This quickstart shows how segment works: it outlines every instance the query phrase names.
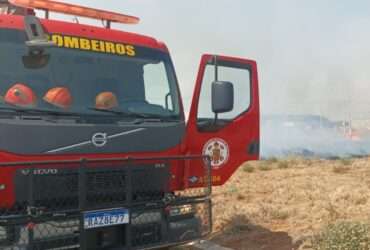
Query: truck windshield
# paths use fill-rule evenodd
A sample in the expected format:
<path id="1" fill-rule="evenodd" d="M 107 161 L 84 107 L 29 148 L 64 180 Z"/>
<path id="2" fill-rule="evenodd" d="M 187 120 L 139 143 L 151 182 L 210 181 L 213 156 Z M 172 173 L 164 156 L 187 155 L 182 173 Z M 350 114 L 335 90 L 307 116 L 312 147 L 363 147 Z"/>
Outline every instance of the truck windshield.
<path id="1" fill-rule="evenodd" d="M 29 55 L 29 50 L 25 44 L 26 37 L 24 33 L 20 31 L 2 29 L 0 33 L 0 93 L 2 101 L 0 105 L 3 109 L 11 108 L 30 110 L 28 109 L 51 111 L 55 113 L 70 113 L 83 115 L 110 116 L 116 116 L 123 117 L 135 114 L 145 117 L 167 117 L 180 118 L 180 112 L 176 80 L 171 62 L 168 54 L 161 51 L 142 47 L 134 47 L 135 52 L 131 46 L 131 56 L 114 53 L 105 53 L 88 50 L 59 47 L 47 48 L 43 52 L 46 56 L 41 59 Z M 44 65 L 40 66 L 40 60 L 46 61 Z"/>

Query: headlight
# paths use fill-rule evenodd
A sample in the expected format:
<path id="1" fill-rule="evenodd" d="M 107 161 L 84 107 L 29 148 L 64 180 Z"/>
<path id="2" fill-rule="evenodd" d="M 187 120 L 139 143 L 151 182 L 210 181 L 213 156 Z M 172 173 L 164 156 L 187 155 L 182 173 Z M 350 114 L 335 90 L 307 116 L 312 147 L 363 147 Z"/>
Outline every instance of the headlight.
<path id="1" fill-rule="evenodd" d="M 184 205 L 180 206 L 175 206 L 171 207 L 170 212 L 169 210 L 169 215 L 172 216 L 178 216 L 182 215 L 191 214 L 195 212 L 195 210 L 193 206 L 191 205 Z"/>
<path id="2" fill-rule="evenodd" d="M 0 184 L 0 191 L 2 191 L 6 189 L 6 185 L 4 184 Z"/>

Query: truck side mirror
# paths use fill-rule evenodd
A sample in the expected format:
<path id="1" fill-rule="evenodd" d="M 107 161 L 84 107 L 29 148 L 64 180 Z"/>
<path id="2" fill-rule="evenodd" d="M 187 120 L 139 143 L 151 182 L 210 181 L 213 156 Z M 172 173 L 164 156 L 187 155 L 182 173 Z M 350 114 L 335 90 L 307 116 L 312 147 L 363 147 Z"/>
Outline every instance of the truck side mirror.
<path id="1" fill-rule="evenodd" d="M 216 81 L 212 83 L 212 109 L 213 111 L 216 115 L 220 113 L 225 113 L 233 110 L 234 102 L 234 88 L 232 83 L 231 82 L 221 81 Z"/>

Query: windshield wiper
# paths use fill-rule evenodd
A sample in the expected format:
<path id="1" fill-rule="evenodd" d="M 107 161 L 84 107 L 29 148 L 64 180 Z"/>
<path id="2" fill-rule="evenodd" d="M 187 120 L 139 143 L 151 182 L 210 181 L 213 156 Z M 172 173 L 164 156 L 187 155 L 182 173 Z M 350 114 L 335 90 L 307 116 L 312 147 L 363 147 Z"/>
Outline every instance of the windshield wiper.
<path id="1" fill-rule="evenodd" d="M 101 109 L 93 107 L 89 107 L 88 110 L 91 110 L 101 112 L 109 113 L 119 115 L 128 116 L 126 117 L 143 118 L 151 118 L 151 117 L 141 113 L 137 113 L 129 111 L 118 110 L 110 109 Z"/>
<path id="2" fill-rule="evenodd" d="M 104 112 L 118 115 L 127 116 L 125 117 L 142 118 L 146 120 L 151 119 L 152 119 L 156 121 L 172 121 L 179 120 L 179 118 L 176 114 L 176 116 L 166 116 L 154 114 L 140 113 L 129 111 L 120 110 L 110 109 L 102 109 L 91 107 L 90 107 L 87 109 L 100 112 Z"/>
<path id="3" fill-rule="evenodd" d="M 72 112 L 60 111 L 47 109 L 29 108 L 22 108 L 15 106 L 11 105 L 7 106 L 3 105 L 5 106 L 0 106 L 0 110 L 12 111 L 13 112 L 19 113 L 36 114 L 41 114 L 56 115 L 75 116 L 79 116 L 82 114 Z"/>

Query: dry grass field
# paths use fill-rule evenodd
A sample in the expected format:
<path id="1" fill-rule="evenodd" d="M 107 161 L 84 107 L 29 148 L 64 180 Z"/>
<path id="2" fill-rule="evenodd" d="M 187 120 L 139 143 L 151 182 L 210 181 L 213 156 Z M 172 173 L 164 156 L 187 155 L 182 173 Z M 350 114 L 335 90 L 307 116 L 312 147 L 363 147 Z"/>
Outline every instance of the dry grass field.
<path id="1" fill-rule="evenodd" d="M 213 193 L 214 233 L 210 239 L 220 245 L 234 249 L 269 249 L 273 250 L 298 249 L 313 249 L 312 236 L 320 234 L 328 225 L 343 222 L 358 222 L 365 223 L 370 222 L 370 158 L 357 159 L 325 160 L 311 160 L 295 158 L 291 158 L 283 160 L 272 159 L 244 164 L 225 186 L 214 188 Z M 331 246 L 313 248 L 315 249 L 369 249 L 368 246 L 351 248 L 347 247 L 339 248 Z M 358 237 L 363 237 L 356 234 L 353 242 L 359 242 Z"/>

